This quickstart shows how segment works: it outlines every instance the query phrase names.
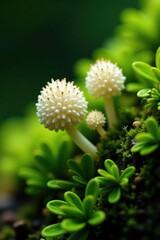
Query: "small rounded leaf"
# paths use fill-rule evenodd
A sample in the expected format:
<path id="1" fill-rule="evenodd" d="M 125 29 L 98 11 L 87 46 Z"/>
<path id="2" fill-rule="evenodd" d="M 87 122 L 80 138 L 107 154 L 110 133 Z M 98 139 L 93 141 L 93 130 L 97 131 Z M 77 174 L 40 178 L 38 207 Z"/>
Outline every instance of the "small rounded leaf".
<path id="1" fill-rule="evenodd" d="M 125 178 L 123 177 L 120 182 L 120 186 L 123 187 L 125 187 L 128 183 L 129 182 L 128 178 Z"/>
<path id="2" fill-rule="evenodd" d="M 100 210 L 95 212 L 94 212 L 91 217 L 88 221 L 89 224 L 94 226 L 95 225 L 99 225 L 100 224 L 105 220 L 106 216 L 104 212 Z"/>
<path id="3" fill-rule="evenodd" d="M 47 237 L 57 237 L 65 234 L 68 232 L 64 229 L 63 229 L 60 223 L 55 224 L 51 225 L 50 225 L 46 227 L 42 230 L 42 236 Z"/>
<path id="4" fill-rule="evenodd" d="M 84 198 L 83 203 L 83 208 L 86 216 L 88 219 L 93 212 L 93 209 L 95 205 L 96 201 L 92 195 L 88 195 Z"/>
<path id="5" fill-rule="evenodd" d="M 64 180 L 54 179 L 52 180 L 51 180 L 47 182 L 47 186 L 54 189 L 67 189 L 69 190 L 75 186 L 76 185 L 72 182 Z"/>
<path id="6" fill-rule="evenodd" d="M 142 156 L 145 155 L 149 154 L 156 150 L 157 149 L 159 145 L 157 144 L 153 145 L 149 145 L 151 146 L 147 145 L 145 146 L 141 149 L 140 153 Z"/>
<path id="7" fill-rule="evenodd" d="M 156 66 L 160 71 L 160 46 L 157 50 L 155 59 L 156 65 Z"/>
<path id="8" fill-rule="evenodd" d="M 81 200 L 77 194 L 69 191 L 67 192 L 65 192 L 64 197 L 66 201 L 67 202 L 71 205 L 81 210 L 83 210 L 83 205 Z"/>
<path id="9" fill-rule="evenodd" d="M 120 187 L 118 187 L 113 190 L 111 192 L 108 196 L 108 202 L 112 204 L 117 202 L 120 198 L 121 194 L 121 190 Z"/>
<path id="10" fill-rule="evenodd" d="M 156 79 L 160 82 L 160 70 L 158 68 L 152 67 L 152 71 Z"/>
<path id="11" fill-rule="evenodd" d="M 87 223 L 76 219 L 64 219 L 61 223 L 62 228 L 69 232 L 75 232 L 79 231 L 85 227 Z"/>
<path id="12" fill-rule="evenodd" d="M 85 194 L 85 196 L 90 195 L 92 195 L 95 199 L 96 202 L 98 196 L 99 190 L 99 184 L 97 180 L 95 179 L 91 179 L 88 183 L 86 187 Z"/>
<path id="13" fill-rule="evenodd" d="M 149 117 L 146 121 L 145 126 L 146 124 L 147 131 L 152 134 L 152 136 L 156 139 L 158 139 L 159 135 L 158 137 L 158 124 L 155 118 L 153 117 Z"/>
<path id="14" fill-rule="evenodd" d="M 113 175 L 118 181 L 119 179 L 119 170 L 116 164 L 112 166 L 111 169 Z"/>
<path id="15" fill-rule="evenodd" d="M 136 143 L 136 145 L 135 145 L 131 148 L 131 152 L 134 152 L 132 153 L 140 151 L 145 145 L 145 143 L 143 142 L 138 142 L 140 143 Z"/>
<path id="16" fill-rule="evenodd" d="M 106 171 L 102 169 L 98 169 L 98 173 L 103 177 L 104 177 L 106 181 L 109 181 L 115 183 L 117 182 L 116 178 Z"/>
<path id="17" fill-rule="evenodd" d="M 71 218 L 79 219 L 83 219 L 85 215 L 81 210 L 76 207 L 71 206 L 67 205 L 63 205 L 61 206 L 61 210 L 65 215 L 66 217 Z"/>
<path id="18" fill-rule="evenodd" d="M 138 91 L 137 96 L 141 98 L 145 98 L 150 96 L 150 93 L 151 89 L 147 89 L 149 88 L 145 89 L 140 89 L 142 90 Z"/>
<path id="19" fill-rule="evenodd" d="M 134 166 L 130 166 L 126 168 L 122 173 L 120 177 L 121 181 L 123 178 L 128 178 L 132 176 L 133 175 L 135 171 L 135 167 Z"/>
<path id="20" fill-rule="evenodd" d="M 132 64 L 134 70 L 138 75 L 144 79 L 158 83 L 160 82 L 155 78 L 155 77 L 152 71 L 152 68 L 149 64 L 142 62 L 139 61 L 135 62 Z"/>
<path id="21" fill-rule="evenodd" d="M 68 204 L 64 201 L 60 200 L 53 200 L 47 203 L 47 208 L 52 212 L 58 215 L 62 216 L 66 215 L 61 211 L 60 207 L 63 205 L 67 205 Z"/>
<path id="22" fill-rule="evenodd" d="M 109 173 L 112 173 L 111 168 L 114 164 L 115 166 L 115 163 L 110 159 L 106 159 L 104 163 L 104 165 L 106 169 Z"/>

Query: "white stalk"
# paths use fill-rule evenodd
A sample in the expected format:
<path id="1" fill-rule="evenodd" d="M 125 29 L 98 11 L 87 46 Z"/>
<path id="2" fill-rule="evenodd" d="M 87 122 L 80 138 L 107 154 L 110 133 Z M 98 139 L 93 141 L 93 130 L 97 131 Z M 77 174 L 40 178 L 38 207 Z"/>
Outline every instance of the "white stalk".
<path id="1" fill-rule="evenodd" d="M 71 138 L 75 143 L 83 152 L 91 154 L 94 157 L 98 156 L 97 155 L 97 148 L 85 137 L 73 126 L 69 127 L 67 127 L 66 130 L 69 135 Z"/>
<path id="2" fill-rule="evenodd" d="M 105 109 L 108 125 L 110 129 L 113 129 L 114 125 L 118 124 L 117 123 L 117 118 L 114 105 L 112 97 L 108 98 L 105 98 Z"/>
<path id="3" fill-rule="evenodd" d="M 104 127 L 100 126 L 97 128 L 97 131 L 99 134 L 103 139 L 107 139 L 106 132 L 103 128 Z"/>

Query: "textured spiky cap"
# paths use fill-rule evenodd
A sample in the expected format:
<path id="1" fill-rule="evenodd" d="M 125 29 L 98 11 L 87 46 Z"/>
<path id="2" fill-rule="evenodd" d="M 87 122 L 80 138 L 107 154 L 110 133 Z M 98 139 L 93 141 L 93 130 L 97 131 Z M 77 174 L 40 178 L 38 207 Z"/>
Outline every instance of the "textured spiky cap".
<path id="1" fill-rule="evenodd" d="M 86 121 L 87 125 L 90 129 L 95 130 L 100 127 L 103 127 L 105 125 L 106 121 L 106 119 L 103 113 L 99 111 L 95 110 L 92 110 L 87 116 Z"/>
<path id="2" fill-rule="evenodd" d="M 90 70 L 87 74 L 86 81 L 86 86 L 91 95 L 95 97 L 95 98 L 104 97 L 109 98 L 120 94 L 122 89 L 124 89 L 124 82 L 126 78 L 127 77 L 123 76 L 122 71 L 116 64 L 114 64 L 110 61 L 105 60 L 101 59 L 102 60 L 97 60 L 95 64 L 91 66 Z"/>
<path id="3" fill-rule="evenodd" d="M 55 82 L 52 78 L 51 82 L 48 82 L 45 88 L 42 89 L 41 93 L 38 97 L 38 103 L 36 103 L 37 113 L 40 123 L 44 124 L 45 127 L 51 130 L 56 130 L 54 131 L 63 130 L 68 127 L 74 125 L 76 125 L 82 121 L 86 115 L 87 111 L 87 106 L 88 104 L 83 95 L 83 91 L 82 93 L 77 86 L 75 86 L 73 82 L 66 82 L 66 79 L 62 79 L 61 82 L 58 78 Z"/>

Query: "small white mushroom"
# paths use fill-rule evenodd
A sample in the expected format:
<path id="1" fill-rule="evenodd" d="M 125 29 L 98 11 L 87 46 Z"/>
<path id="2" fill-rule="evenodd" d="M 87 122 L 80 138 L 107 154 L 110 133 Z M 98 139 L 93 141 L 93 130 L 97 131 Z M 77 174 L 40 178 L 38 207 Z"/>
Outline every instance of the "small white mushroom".
<path id="1" fill-rule="evenodd" d="M 86 86 L 90 94 L 96 98 L 98 98 L 103 97 L 105 101 L 105 109 L 108 122 L 109 128 L 112 128 L 116 123 L 117 125 L 117 118 L 114 106 L 112 97 L 120 95 L 122 89 L 123 91 L 124 87 L 124 82 L 126 78 L 122 73 L 122 70 L 115 64 L 114 64 L 110 61 L 105 60 L 101 59 L 102 60 L 97 60 L 95 64 L 91 65 L 91 67 L 88 73 L 87 72 L 86 82 Z"/>
<path id="2" fill-rule="evenodd" d="M 105 123 L 106 123 L 106 119 L 103 113 L 99 111 L 95 110 L 93 110 L 87 115 L 86 120 L 86 121 L 88 128 L 90 128 L 92 130 L 97 130 L 99 134 L 102 138 L 106 138 L 106 133 L 103 127 L 104 127 Z"/>

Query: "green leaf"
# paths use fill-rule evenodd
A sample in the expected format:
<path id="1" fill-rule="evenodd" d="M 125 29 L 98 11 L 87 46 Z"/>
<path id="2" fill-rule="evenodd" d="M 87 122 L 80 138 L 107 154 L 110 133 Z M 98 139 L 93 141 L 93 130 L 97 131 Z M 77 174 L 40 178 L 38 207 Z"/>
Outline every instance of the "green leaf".
<path id="1" fill-rule="evenodd" d="M 119 201 L 121 195 L 121 191 L 120 187 L 117 187 L 113 190 L 112 191 L 108 196 L 108 202 L 112 204 L 117 202 L 118 201 Z"/>
<path id="2" fill-rule="evenodd" d="M 148 64 L 143 62 L 137 61 L 138 62 L 134 62 L 132 65 L 133 68 L 136 73 L 143 78 L 147 80 L 153 81 L 154 82 L 159 83 L 159 82 L 155 77 L 152 71 L 152 67 Z"/>
<path id="3" fill-rule="evenodd" d="M 104 165 L 107 171 L 112 174 L 112 170 L 111 169 L 113 165 L 114 167 L 115 163 L 110 159 L 106 159 L 104 163 Z"/>
<path id="4" fill-rule="evenodd" d="M 42 187 L 46 186 L 47 188 L 47 180 L 46 180 L 42 178 L 35 178 L 33 179 L 28 179 L 27 182 L 28 185 L 32 185 Z"/>
<path id="5" fill-rule="evenodd" d="M 119 180 L 119 170 L 116 164 L 112 166 L 111 169 L 112 173 L 117 180 Z"/>
<path id="6" fill-rule="evenodd" d="M 73 176 L 73 178 L 72 176 L 73 180 L 83 185 L 86 185 L 87 183 L 87 182 L 83 177 L 79 176 Z"/>
<path id="7" fill-rule="evenodd" d="M 140 89 L 142 90 L 138 91 L 137 96 L 141 98 L 145 98 L 150 96 L 151 89 L 147 88 L 148 89 Z"/>
<path id="8" fill-rule="evenodd" d="M 67 205 L 68 204 L 64 201 L 60 200 L 53 200 L 47 203 L 47 208 L 52 212 L 56 214 L 61 216 L 65 216 L 65 215 L 61 209 L 60 207 L 63 205 Z"/>
<path id="9" fill-rule="evenodd" d="M 86 187 L 85 194 L 85 196 L 92 195 L 95 199 L 96 202 L 99 192 L 99 184 L 97 180 L 95 179 L 91 179 L 88 183 Z"/>
<path id="10" fill-rule="evenodd" d="M 151 93 L 152 93 L 152 97 L 156 97 L 157 98 L 158 96 L 158 100 L 160 96 L 160 92 L 155 88 L 152 88 Z"/>
<path id="11" fill-rule="evenodd" d="M 69 191 L 64 193 L 64 197 L 66 201 L 67 202 L 72 206 L 73 206 L 81 210 L 83 210 L 83 205 L 81 200 L 77 194 Z"/>
<path id="12" fill-rule="evenodd" d="M 94 172 L 94 164 L 93 160 L 89 154 L 84 154 L 82 158 L 81 165 L 84 178 L 88 181 L 92 178 L 93 178 Z"/>
<path id="13" fill-rule="evenodd" d="M 100 210 L 99 210 L 95 212 L 94 212 L 91 217 L 88 221 L 89 224 L 94 226 L 97 225 L 101 224 L 104 220 L 105 220 L 106 216 L 104 212 Z"/>
<path id="14" fill-rule="evenodd" d="M 156 150 L 159 146 L 160 145 L 156 144 L 154 145 L 149 145 L 151 146 L 147 145 L 145 146 L 141 149 L 140 154 L 142 155 L 146 155 L 151 153 Z"/>
<path id="15" fill-rule="evenodd" d="M 126 187 L 124 186 L 128 185 L 129 180 L 127 179 L 129 178 L 125 178 L 123 177 L 120 182 L 120 186 L 122 187 Z"/>
<path id="16" fill-rule="evenodd" d="M 51 225 L 50 225 L 46 227 L 42 230 L 42 236 L 47 237 L 57 237 L 65 234 L 68 232 L 64 229 L 63 229 L 60 223 L 55 224 Z"/>
<path id="17" fill-rule="evenodd" d="M 134 173 L 135 171 L 135 167 L 134 166 L 130 166 L 128 167 L 124 170 L 123 171 L 120 177 L 120 180 L 124 179 L 122 178 L 127 178 L 131 177 Z"/>
<path id="18" fill-rule="evenodd" d="M 70 237 L 66 239 L 69 240 L 88 240 L 89 230 L 86 226 L 85 228 L 84 228 L 81 230 L 77 232 L 72 233 Z"/>
<path id="19" fill-rule="evenodd" d="M 106 182 L 106 178 L 101 176 L 97 176 L 96 179 L 96 181 L 97 179 L 99 183 L 102 184 L 105 182 Z"/>
<path id="20" fill-rule="evenodd" d="M 81 220 L 73 219 L 64 219 L 61 223 L 62 228 L 69 232 L 75 232 L 79 231 L 85 227 L 87 223 L 85 222 L 79 221 Z"/>
<path id="21" fill-rule="evenodd" d="M 104 170 L 103 169 L 99 169 L 97 170 L 100 175 L 104 177 L 106 181 L 111 181 L 109 182 L 117 183 L 117 179 L 113 176 Z"/>
<path id="22" fill-rule="evenodd" d="M 159 138 L 158 133 L 158 124 L 155 118 L 154 117 L 150 117 L 146 120 L 145 124 L 147 131 L 152 134 L 155 139 L 158 139 Z"/>
<path id="23" fill-rule="evenodd" d="M 160 70 L 158 68 L 152 67 L 152 71 L 154 75 L 158 82 L 159 81 L 160 83 Z"/>
<path id="24" fill-rule="evenodd" d="M 155 142 L 155 138 L 153 137 L 154 136 L 149 133 L 144 132 L 142 133 L 137 134 L 135 138 L 137 142 L 139 142 L 150 143 Z"/>
<path id="25" fill-rule="evenodd" d="M 145 145 L 145 143 L 143 142 L 138 142 L 140 143 L 136 143 L 136 145 L 135 145 L 131 148 L 131 152 L 137 152 L 141 150 Z"/>
<path id="26" fill-rule="evenodd" d="M 69 218 L 74 218 L 79 220 L 84 219 L 84 215 L 85 216 L 83 212 L 79 209 L 75 207 L 67 205 L 62 205 L 60 208 L 61 211 Z"/>
<path id="27" fill-rule="evenodd" d="M 47 186 L 54 189 L 68 189 L 68 190 L 74 187 L 75 185 L 74 183 L 69 181 L 56 179 L 54 179 L 49 181 L 48 180 Z"/>
<path id="28" fill-rule="evenodd" d="M 83 207 L 85 214 L 87 217 L 88 218 L 90 218 L 91 214 L 92 216 L 94 205 L 95 207 L 96 201 L 92 195 L 88 195 L 84 198 L 83 203 Z"/>
<path id="29" fill-rule="evenodd" d="M 159 46 L 156 52 L 155 63 L 156 61 L 156 66 L 160 71 L 160 48 Z"/>

